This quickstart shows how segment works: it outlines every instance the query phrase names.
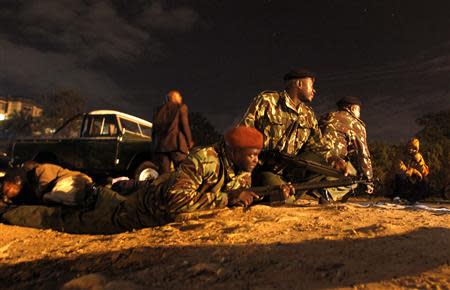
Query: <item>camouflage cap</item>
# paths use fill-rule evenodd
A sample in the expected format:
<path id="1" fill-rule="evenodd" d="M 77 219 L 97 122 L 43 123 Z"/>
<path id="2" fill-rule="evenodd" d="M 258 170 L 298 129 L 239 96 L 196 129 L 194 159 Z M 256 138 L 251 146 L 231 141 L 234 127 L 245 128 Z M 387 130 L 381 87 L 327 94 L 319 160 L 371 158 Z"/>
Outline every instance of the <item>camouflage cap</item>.
<path id="1" fill-rule="evenodd" d="M 299 69 L 293 69 L 284 75 L 283 79 L 286 81 L 292 79 L 300 79 L 309 77 L 314 79 L 315 77 L 314 73 L 311 72 L 311 71 L 301 68 L 297 68 Z"/>
<path id="2" fill-rule="evenodd" d="M 362 103 L 359 97 L 353 96 L 346 96 L 342 98 L 336 103 L 338 107 L 341 107 L 349 105 L 357 105 L 361 106 L 362 104 Z"/>

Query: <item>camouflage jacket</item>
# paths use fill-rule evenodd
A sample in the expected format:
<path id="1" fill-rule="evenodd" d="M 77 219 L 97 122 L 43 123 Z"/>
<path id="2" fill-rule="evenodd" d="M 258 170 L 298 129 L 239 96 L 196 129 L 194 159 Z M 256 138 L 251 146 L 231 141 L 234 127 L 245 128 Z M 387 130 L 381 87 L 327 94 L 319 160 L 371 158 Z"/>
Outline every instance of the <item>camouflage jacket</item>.
<path id="1" fill-rule="evenodd" d="M 170 215 L 175 215 L 180 212 L 188 212 L 196 210 L 220 208 L 226 207 L 228 203 L 228 195 L 226 191 L 234 190 L 242 188 L 249 188 L 251 185 L 251 173 L 242 171 L 236 172 L 232 163 L 225 152 L 225 146 L 223 142 L 210 147 L 196 147 L 182 163 L 176 172 L 172 175 L 167 189 L 164 195 L 167 202 L 167 209 Z"/>
<path id="2" fill-rule="evenodd" d="M 408 153 L 406 150 L 402 152 L 397 156 L 397 159 L 394 164 L 396 168 L 395 167 L 395 171 L 397 174 L 402 173 L 411 175 L 411 174 L 407 172 L 411 169 L 415 169 L 416 170 L 423 176 L 427 176 L 429 173 L 429 167 L 427 166 L 421 153 L 419 152 L 412 154 Z"/>
<path id="3" fill-rule="evenodd" d="M 367 141 L 366 129 L 363 121 L 355 116 L 349 110 L 338 110 L 340 111 L 331 112 L 327 114 L 320 119 L 319 124 L 322 134 L 323 140 L 331 149 L 330 154 L 347 160 L 352 157 L 355 157 L 359 173 L 363 174 L 366 178 L 371 179 L 373 178 L 372 166 Z"/>
<path id="4" fill-rule="evenodd" d="M 321 136 L 316 117 L 311 107 L 304 103 L 300 103 L 297 108 L 286 91 L 279 92 L 271 91 L 264 91 L 255 98 L 249 107 L 240 124 L 258 129 L 264 135 L 264 150 L 273 150 L 293 155 L 297 155 L 305 144 L 314 148 L 319 145 Z"/>

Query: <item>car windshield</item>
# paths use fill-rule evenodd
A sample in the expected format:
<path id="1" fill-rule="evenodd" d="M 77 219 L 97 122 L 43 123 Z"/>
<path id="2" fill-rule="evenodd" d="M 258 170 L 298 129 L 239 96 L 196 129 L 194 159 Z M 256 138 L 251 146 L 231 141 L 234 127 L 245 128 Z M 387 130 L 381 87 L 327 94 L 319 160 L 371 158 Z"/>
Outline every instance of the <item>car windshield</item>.
<path id="1" fill-rule="evenodd" d="M 80 133 L 80 129 L 82 125 L 84 115 L 80 115 L 75 117 L 70 120 L 55 132 L 54 136 L 60 138 L 78 138 Z"/>

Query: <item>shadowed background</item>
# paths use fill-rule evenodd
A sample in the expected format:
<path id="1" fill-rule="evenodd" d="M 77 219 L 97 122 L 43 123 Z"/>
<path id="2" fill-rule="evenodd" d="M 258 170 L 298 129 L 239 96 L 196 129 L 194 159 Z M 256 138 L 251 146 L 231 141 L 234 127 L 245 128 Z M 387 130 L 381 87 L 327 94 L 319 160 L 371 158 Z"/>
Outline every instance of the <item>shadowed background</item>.
<path id="1" fill-rule="evenodd" d="M 150 119 L 153 109 L 163 101 L 164 94 L 171 89 L 180 89 L 191 111 L 201 112 L 221 131 L 233 125 L 242 115 L 252 98 L 261 90 L 278 90 L 283 88 L 282 75 L 291 68 L 303 66 L 317 72 L 317 95 L 312 104 L 319 114 L 332 110 L 337 99 L 345 95 L 359 95 L 364 103 L 362 118 L 367 122 L 369 139 L 394 141 L 405 140 L 419 130 L 414 119 L 428 112 L 435 112 L 450 107 L 449 77 L 450 73 L 450 22 L 448 1 L 407 1 L 282 1 L 229 1 L 69 0 L 4 0 L 0 5 L 0 95 L 16 95 L 36 98 L 59 89 L 73 89 L 88 97 L 89 108 L 113 108 Z"/>

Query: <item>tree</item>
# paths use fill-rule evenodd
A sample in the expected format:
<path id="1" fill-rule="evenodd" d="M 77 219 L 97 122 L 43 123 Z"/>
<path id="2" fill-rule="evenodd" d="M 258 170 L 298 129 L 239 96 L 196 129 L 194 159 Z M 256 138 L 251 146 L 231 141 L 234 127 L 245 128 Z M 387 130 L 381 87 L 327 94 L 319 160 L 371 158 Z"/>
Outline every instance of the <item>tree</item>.
<path id="1" fill-rule="evenodd" d="M 382 142 L 376 142 L 369 144 L 371 155 L 371 157 L 374 177 L 377 181 L 377 192 L 383 195 L 389 194 L 392 192 L 394 175 L 393 168 L 394 164 L 393 163 L 397 155 L 401 149 L 399 146 Z"/>
<path id="2" fill-rule="evenodd" d="M 57 91 L 49 95 L 42 96 L 41 100 L 44 110 L 44 115 L 49 118 L 64 119 L 68 119 L 74 115 L 85 111 L 86 102 L 86 98 L 80 95 L 79 91 L 66 89 L 64 90 Z"/>
<path id="3" fill-rule="evenodd" d="M 0 126 L 1 134 L 2 139 L 12 139 L 31 136 L 33 131 L 33 118 L 28 114 L 21 112 L 15 112 L 12 117 L 2 122 Z"/>
<path id="4" fill-rule="evenodd" d="M 60 90 L 48 95 L 41 96 L 40 101 L 43 107 L 43 116 L 34 120 L 33 131 L 38 133 L 44 135 L 51 131 L 60 127 L 66 120 L 75 115 L 85 111 L 86 103 L 86 98 L 80 95 L 78 91 L 66 89 L 64 90 Z"/>
<path id="5" fill-rule="evenodd" d="M 86 98 L 81 96 L 77 91 L 71 90 L 60 90 L 48 95 L 46 95 L 39 97 L 39 102 L 43 109 L 43 114 L 39 117 L 32 117 L 28 114 L 22 112 L 16 113 L 9 119 L 2 122 L 0 126 L 1 131 L 0 136 L 7 139 L 12 139 L 24 137 L 29 137 L 33 135 L 46 135 L 50 134 L 56 129 L 60 127 L 66 120 L 75 115 L 85 111 Z"/>
<path id="6" fill-rule="evenodd" d="M 210 145 L 219 141 L 223 138 L 221 135 L 210 122 L 205 116 L 200 113 L 196 112 L 189 112 L 189 119 L 192 133 L 194 142 L 196 146 L 201 146 Z"/>
<path id="7" fill-rule="evenodd" d="M 443 137 L 450 140 L 450 110 L 446 110 L 436 113 L 426 114 L 415 121 L 420 125 L 424 127 L 421 131 L 417 132 L 422 138 L 431 139 L 434 137 L 441 139 Z"/>
<path id="8" fill-rule="evenodd" d="M 432 188 L 436 191 L 441 191 L 446 186 L 450 184 L 450 109 L 436 113 L 428 114 L 421 117 L 416 122 L 424 128 L 416 134 L 422 142 L 421 151 L 424 152 L 424 157 L 428 162 L 430 169 L 430 181 Z"/>

